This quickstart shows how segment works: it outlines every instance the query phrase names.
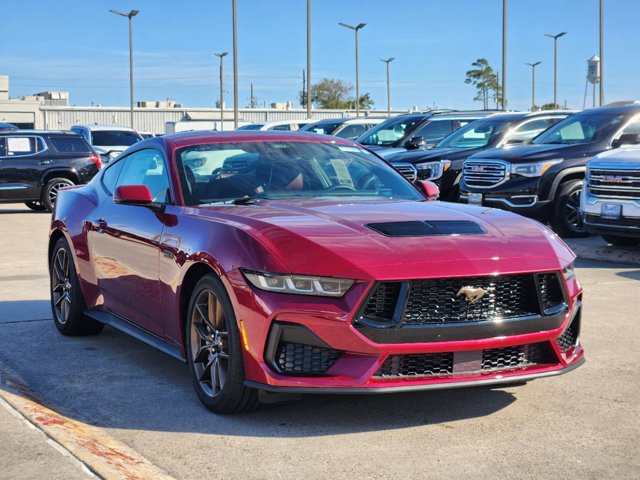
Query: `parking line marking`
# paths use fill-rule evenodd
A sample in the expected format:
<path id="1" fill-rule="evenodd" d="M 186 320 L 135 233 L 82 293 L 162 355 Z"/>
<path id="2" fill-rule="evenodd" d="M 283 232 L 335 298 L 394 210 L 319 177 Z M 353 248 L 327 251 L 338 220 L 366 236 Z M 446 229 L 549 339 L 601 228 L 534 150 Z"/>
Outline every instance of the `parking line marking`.
<path id="1" fill-rule="evenodd" d="M 126 445 L 104 433 L 102 429 L 69 418 L 45 406 L 21 379 L 10 373 L 0 362 L 0 404 L 34 428 L 43 433 L 49 443 L 64 455 L 70 457 L 76 465 L 87 473 L 102 479 L 113 480 L 119 479 L 134 480 L 154 479 L 163 480 L 174 480 L 169 474 Z"/>

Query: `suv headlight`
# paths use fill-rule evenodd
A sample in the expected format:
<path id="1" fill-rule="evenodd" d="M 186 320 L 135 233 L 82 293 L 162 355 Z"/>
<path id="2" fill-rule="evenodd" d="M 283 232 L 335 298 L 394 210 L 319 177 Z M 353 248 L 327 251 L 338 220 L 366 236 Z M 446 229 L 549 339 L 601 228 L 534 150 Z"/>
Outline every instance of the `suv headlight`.
<path id="1" fill-rule="evenodd" d="M 417 170 L 418 174 L 418 179 L 423 180 L 435 180 L 441 178 L 444 172 L 450 168 L 451 164 L 451 160 L 439 160 L 436 161 L 421 163 L 414 165 Z"/>
<path id="2" fill-rule="evenodd" d="M 543 175 L 548 169 L 564 160 L 560 158 L 541 162 L 536 162 L 521 164 L 512 164 L 511 174 L 514 174 L 529 177 L 537 177 Z"/>
<path id="3" fill-rule="evenodd" d="M 574 264 L 573 262 L 563 268 L 562 271 L 564 277 L 567 282 L 572 278 L 575 276 Z"/>
<path id="4" fill-rule="evenodd" d="M 242 269 L 242 273 L 252 285 L 259 289 L 272 292 L 317 296 L 341 297 L 346 293 L 353 284 L 355 280 L 326 277 L 299 275 L 271 273 L 248 270 Z"/>

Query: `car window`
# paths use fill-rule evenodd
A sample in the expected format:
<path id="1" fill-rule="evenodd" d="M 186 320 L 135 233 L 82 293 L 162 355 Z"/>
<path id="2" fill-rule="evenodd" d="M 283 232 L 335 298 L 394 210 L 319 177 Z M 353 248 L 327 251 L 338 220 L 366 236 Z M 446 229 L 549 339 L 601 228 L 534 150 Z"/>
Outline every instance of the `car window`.
<path id="1" fill-rule="evenodd" d="M 65 137 L 50 137 L 50 140 L 55 149 L 60 152 L 69 153 L 91 153 L 91 148 L 82 137 L 70 136 Z"/>
<path id="2" fill-rule="evenodd" d="M 302 131 L 307 131 L 319 134 L 332 134 L 333 131 L 342 125 L 342 120 L 337 122 L 329 123 L 325 122 L 308 124 L 301 128 Z"/>
<path id="3" fill-rule="evenodd" d="M 165 163 L 161 154 L 157 150 L 151 149 L 145 149 L 130 154 L 118 163 L 124 162 L 116 183 L 116 187 L 124 185 L 144 185 L 148 187 L 151 193 L 154 202 L 159 203 L 166 203 L 169 196 L 169 180 Z"/>
<path id="4" fill-rule="evenodd" d="M 466 125 L 455 131 L 443 139 L 437 146 L 451 148 L 481 148 L 486 146 L 511 125 L 512 121 L 500 118 L 488 118 L 477 120 Z"/>
<path id="5" fill-rule="evenodd" d="M 533 138 L 551 126 L 548 118 L 540 118 L 527 121 L 516 128 L 505 140 L 506 143 L 522 143 Z"/>
<path id="6" fill-rule="evenodd" d="M 637 118 L 627 125 L 621 133 L 622 134 L 631 134 L 640 135 L 640 118 Z"/>
<path id="7" fill-rule="evenodd" d="M 20 157 L 33 155 L 46 149 L 44 142 L 41 138 L 33 136 L 7 136 L 5 139 L 3 156 L 12 158 L 15 157 Z"/>
<path id="8" fill-rule="evenodd" d="M 116 187 L 116 183 L 124 162 L 125 161 L 121 160 L 114 163 L 110 163 L 102 173 L 101 177 L 103 185 L 109 193 L 113 193 Z"/>
<path id="9" fill-rule="evenodd" d="M 91 132 L 93 145 L 104 147 L 117 146 L 130 146 L 142 140 L 141 136 L 137 132 L 124 130 L 96 130 Z"/>
<path id="10" fill-rule="evenodd" d="M 357 139 L 358 143 L 365 145 L 380 146 L 392 146 L 404 139 L 408 132 L 410 132 L 419 122 L 423 121 L 424 117 L 412 118 L 409 119 L 400 117 L 387 120 L 365 133 Z"/>
<path id="11" fill-rule="evenodd" d="M 620 127 L 626 116 L 620 114 L 611 112 L 603 113 L 599 113 L 588 111 L 581 114 L 576 114 L 566 118 L 535 138 L 533 144 L 578 144 L 587 143 L 605 137 L 613 132 Z"/>
<path id="12" fill-rule="evenodd" d="M 270 130 L 288 131 L 291 130 L 291 126 L 289 124 L 286 124 L 282 125 L 277 125 L 270 128 Z"/>
<path id="13" fill-rule="evenodd" d="M 6 142 L 5 138 L 7 137 L 0 137 L 0 157 L 6 156 Z"/>
<path id="14" fill-rule="evenodd" d="M 451 133 L 452 129 L 451 120 L 435 120 L 429 122 L 425 125 L 417 130 L 413 135 L 414 138 L 419 137 L 423 137 L 425 141 L 429 142 L 438 141 Z"/>
<path id="15" fill-rule="evenodd" d="M 350 139 L 354 139 L 366 132 L 368 126 L 361 124 L 355 124 L 351 125 L 348 125 L 343 129 L 335 134 L 338 137 Z"/>

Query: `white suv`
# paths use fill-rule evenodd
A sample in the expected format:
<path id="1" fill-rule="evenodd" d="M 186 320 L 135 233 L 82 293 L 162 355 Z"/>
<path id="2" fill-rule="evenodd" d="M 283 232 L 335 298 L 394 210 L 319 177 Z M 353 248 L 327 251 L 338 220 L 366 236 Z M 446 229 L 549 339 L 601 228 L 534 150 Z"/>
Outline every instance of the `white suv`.
<path id="1" fill-rule="evenodd" d="M 73 132 L 83 136 L 86 140 L 100 156 L 103 163 L 107 163 L 114 158 L 131 145 L 143 140 L 143 137 L 137 132 L 130 128 L 111 125 L 74 125 L 69 129 Z"/>
<path id="2" fill-rule="evenodd" d="M 599 154 L 587 163 L 587 170 L 581 195 L 581 210 L 588 232 L 601 234 L 604 239 L 611 244 L 623 246 L 631 246 L 640 244 L 640 148 L 635 146 L 615 149 Z"/>

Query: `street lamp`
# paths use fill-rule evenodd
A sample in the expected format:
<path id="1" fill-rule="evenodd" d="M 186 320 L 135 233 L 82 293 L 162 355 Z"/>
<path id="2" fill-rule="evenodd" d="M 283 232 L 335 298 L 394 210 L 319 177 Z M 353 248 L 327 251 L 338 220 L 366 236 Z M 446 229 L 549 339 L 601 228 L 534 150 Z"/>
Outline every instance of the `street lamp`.
<path id="1" fill-rule="evenodd" d="M 535 111 L 535 67 L 543 62 L 539 61 L 538 61 L 534 63 L 527 63 L 525 64 L 532 67 L 532 101 L 531 112 Z"/>
<path id="2" fill-rule="evenodd" d="M 599 106 L 603 106 L 604 102 L 604 95 L 603 76 L 604 71 L 603 54 L 603 12 L 604 8 L 603 4 L 603 0 L 600 0 L 599 5 L 599 47 L 600 67 L 599 102 Z"/>
<path id="3" fill-rule="evenodd" d="M 554 95 L 553 99 L 554 107 L 555 109 L 557 105 L 557 39 L 567 34 L 567 32 L 561 32 L 557 35 L 547 34 L 544 35 L 550 38 L 553 38 L 554 42 Z"/>
<path id="4" fill-rule="evenodd" d="M 501 95 L 502 99 L 501 104 L 503 112 L 506 109 L 506 83 L 507 77 L 506 68 L 507 42 L 506 38 L 507 26 L 507 0 L 503 0 L 503 11 L 502 34 L 502 88 Z"/>
<path id="5" fill-rule="evenodd" d="M 358 51 L 358 31 L 366 26 L 366 23 L 361 23 L 356 26 L 353 26 L 339 21 L 339 25 L 354 30 L 355 34 L 355 56 L 356 78 L 356 117 L 359 117 L 359 113 L 360 107 L 359 102 L 360 98 L 359 93 L 359 74 Z"/>
<path id="6" fill-rule="evenodd" d="M 234 129 L 238 129 L 238 119 L 239 115 L 238 110 L 238 76 L 237 53 L 237 11 L 236 0 L 232 0 L 232 12 L 233 34 L 233 71 L 234 93 Z"/>
<path id="7" fill-rule="evenodd" d="M 390 63 L 396 59 L 393 57 L 392 57 L 385 59 L 381 59 L 382 62 L 386 63 L 386 75 L 387 97 L 387 105 L 388 115 L 390 118 L 391 114 L 390 89 Z"/>
<path id="8" fill-rule="evenodd" d="M 311 94 L 311 0 L 307 0 L 307 72 L 306 85 L 307 83 L 306 102 L 307 118 L 311 119 L 312 115 Z"/>
<path id="9" fill-rule="evenodd" d="M 133 59 L 132 36 L 132 18 L 138 14 L 139 10 L 134 9 L 127 13 L 120 12 L 115 10 L 109 10 L 111 13 L 128 18 L 129 20 L 129 52 L 130 74 L 130 126 L 133 130 L 134 126 L 134 121 L 133 78 Z"/>
<path id="10" fill-rule="evenodd" d="M 223 124 L 224 101 L 223 98 L 224 94 L 223 85 L 223 59 L 229 52 L 222 52 L 220 53 L 215 53 L 215 56 L 219 57 L 220 61 L 219 70 L 220 96 L 219 98 L 220 104 L 220 128 L 221 132 L 224 129 Z"/>

